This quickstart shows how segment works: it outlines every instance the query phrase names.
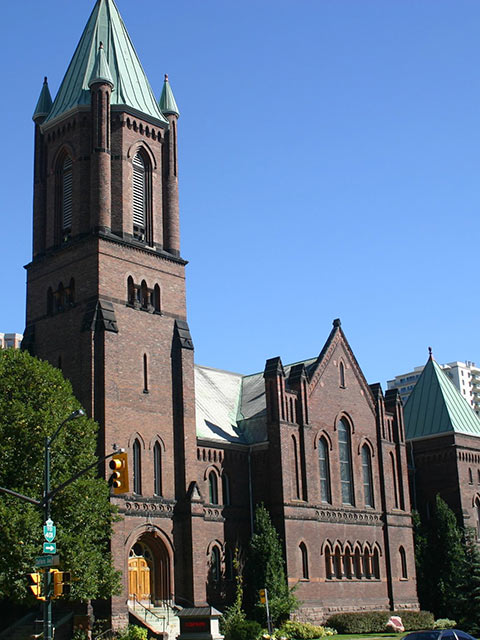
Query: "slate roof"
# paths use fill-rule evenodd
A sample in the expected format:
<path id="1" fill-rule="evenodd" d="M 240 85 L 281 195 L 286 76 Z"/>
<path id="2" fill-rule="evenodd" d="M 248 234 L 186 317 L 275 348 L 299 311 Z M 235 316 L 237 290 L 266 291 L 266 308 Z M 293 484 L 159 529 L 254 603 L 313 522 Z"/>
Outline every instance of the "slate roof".
<path id="1" fill-rule="evenodd" d="M 90 105 L 90 94 L 89 85 L 101 42 L 104 47 L 105 57 L 113 84 L 111 99 L 111 105 L 124 106 L 164 126 L 169 124 L 161 112 L 150 85 L 114 0 L 97 0 L 66 73 L 46 121 L 48 123 L 78 106 Z M 107 72 L 104 68 L 103 75 Z"/>
<path id="2" fill-rule="evenodd" d="M 195 365 L 196 428 L 197 437 L 215 441 L 234 442 L 241 444 L 250 444 L 263 442 L 267 441 L 266 422 L 266 410 L 265 387 L 263 372 L 245 376 L 239 374 L 197 365 Z M 291 369 L 298 364 L 304 364 L 308 367 L 316 362 L 318 358 L 314 358 L 284 367 L 287 380 Z"/>
<path id="3" fill-rule="evenodd" d="M 449 432 L 480 436 L 480 420 L 468 402 L 456 388 L 445 373 L 431 356 L 424 369 L 405 405 L 404 410 L 405 427 L 407 439 L 412 440 Z"/>

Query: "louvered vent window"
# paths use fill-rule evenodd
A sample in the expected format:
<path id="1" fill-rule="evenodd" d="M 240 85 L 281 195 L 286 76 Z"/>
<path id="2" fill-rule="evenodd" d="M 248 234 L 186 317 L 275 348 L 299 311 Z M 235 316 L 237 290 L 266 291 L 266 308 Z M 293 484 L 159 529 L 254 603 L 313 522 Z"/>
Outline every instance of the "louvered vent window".
<path id="1" fill-rule="evenodd" d="M 68 155 L 63 162 L 63 177 L 62 200 L 62 230 L 64 234 L 68 234 L 71 230 L 72 220 L 72 160 Z"/>
<path id="2" fill-rule="evenodd" d="M 146 210 L 146 172 L 144 160 L 138 152 L 133 159 L 133 233 L 134 237 L 140 240 L 145 240 Z"/>

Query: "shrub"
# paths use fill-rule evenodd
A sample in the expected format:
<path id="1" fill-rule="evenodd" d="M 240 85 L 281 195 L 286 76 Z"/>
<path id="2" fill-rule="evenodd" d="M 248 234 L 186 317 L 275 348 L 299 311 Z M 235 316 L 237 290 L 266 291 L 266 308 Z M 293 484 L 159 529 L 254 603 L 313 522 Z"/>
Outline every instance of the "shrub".
<path id="1" fill-rule="evenodd" d="M 434 622 L 433 628 L 436 629 L 448 629 L 455 628 L 457 625 L 457 621 L 446 618 L 440 618 Z"/>
<path id="2" fill-rule="evenodd" d="M 307 623 L 303 623 L 295 621 L 286 621 L 274 636 L 279 637 L 284 637 L 290 640 L 312 640 L 324 637 L 327 635 L 333 635 L 330 629 L 330 634 L 323 626 L 317 626 Z"/>
<path id="3" fill-rule="evenodd" d="M 407 631 L 422 629 L 432 629 L 434 622 L 434 617 L 430 612 L 424 611 L 411 611 L 406 610 L 393 612 L 387 611 L 377 611 L 363 612 L 341 613 L 330 616 L 327 621 L 327 625 L 334 628 L 340 633 L 379 633 L 384 631 L 389 618 L 393 615 L 400 616 L 406 632 Z"/>
<path id="4" fill-rule="evenodd" d="M 434 617 L 432 613 L 428 611 L 415 611 L 406 610 L 402 611 L 396 611 L 395 614 L 401 617 L 405 630 L 406 631 L 410 631 L 422 629 L 432 629 L 434 624 Z"/>
<path id="5" fill-rule="evenodd" d="M 147 629 L 134 625 L 129 625 L 117 634 L 117 640 L 147 640 L 148 634 Z"/>
<path id="6" fill-rule="evenodd" d="M 257 640 L 261 634 L 262 630 L 261 626 L 258 622 L 250 620 L 243 620 L 234 627 L 233 626 L 228 629 L 228 637 L 225 633 L 225 640 Z"/>

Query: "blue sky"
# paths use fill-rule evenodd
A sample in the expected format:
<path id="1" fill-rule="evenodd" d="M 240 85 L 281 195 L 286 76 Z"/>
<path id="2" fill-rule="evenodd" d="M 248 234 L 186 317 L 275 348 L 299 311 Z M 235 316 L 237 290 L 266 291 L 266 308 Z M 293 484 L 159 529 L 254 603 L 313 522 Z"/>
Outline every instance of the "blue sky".
<path id="1" fill-rule="evenodd" d="M 475 327 L 480 311 L 476 270 L 480 200 L 480 2 L 474 0 L 228 0 L 116 0 L 156 95 L 160 94 L 164 72 L 168 73 L 181 112 L 179 140 L 182 253 L 187 260 L 189 322 L 200 364 L 246 373 L 262 370 L 266 358 L 280 355 L 285 364 L 319 354 L 334 319 L 338 316 L 369 383 L 382 382 L 426 361 L 430 344 L 438 361 L 480 360 Z M 0 113 L 3 124 L 0 193 L 2 228 L 0 236 L 1 289 L 0 332 L 24 331 L 25 265 L 30 260 L 33 145 L 32 113 L 46 74 L 53 94 L 57 91 L 95 0 L 49 0 L 48 4 L 26 0 L 3 5 L 0 43 L 3 87 Z"/>

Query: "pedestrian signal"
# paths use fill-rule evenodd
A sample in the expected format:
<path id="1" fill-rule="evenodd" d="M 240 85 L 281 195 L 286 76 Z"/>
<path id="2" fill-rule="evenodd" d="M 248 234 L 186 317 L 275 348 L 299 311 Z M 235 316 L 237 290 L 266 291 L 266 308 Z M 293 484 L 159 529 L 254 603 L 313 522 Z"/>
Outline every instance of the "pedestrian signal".
<path id="1" fill-rule="evenodd" d="M 55 598 L 63 596 L 70 594 L 71 586 L 70 587 L 71 577 L 71 572 L 63 572 L 56 570 L 52 570 L 53 578 L 53 597 Z"/>
<path id="2" fill-rule="evenodd" d="M 45 600 L 45 598 L 42 594 L 42 574 L 38 573 L 32 573 L 28 574 L 30 582 L 29 587 L 34 595 L 36 599 Z"/>
<path id="3" fill-rule="evenodd" d="M 113 472 L 111 478 L 114 495 L 129 493 L 128 468 L 128 460 L 127 453 L 119 453 L 114 455 L 109 465 Z"/>

